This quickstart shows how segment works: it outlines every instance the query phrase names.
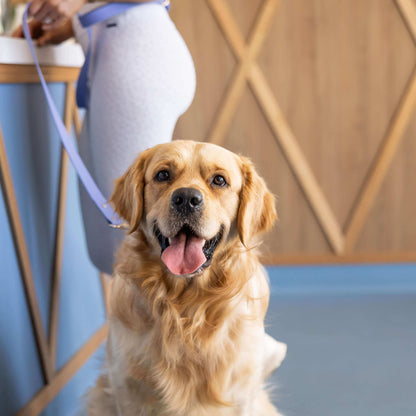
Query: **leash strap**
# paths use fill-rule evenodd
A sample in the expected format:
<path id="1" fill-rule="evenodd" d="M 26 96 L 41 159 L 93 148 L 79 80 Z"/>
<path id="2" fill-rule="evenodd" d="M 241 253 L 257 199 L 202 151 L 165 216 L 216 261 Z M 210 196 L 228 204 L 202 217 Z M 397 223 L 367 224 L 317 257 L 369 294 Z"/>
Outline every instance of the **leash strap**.
<path id="1" fill-rule="evenodd" d="M 86 190 L 97 207 L 107 220 L 110 226 L 115 228 L 119 228 L 125 223 L 114 211 L 102 194 L 82 160 L 73 141 L 70 137 L 63 123 L 59 113 L 56 107 L 42 73 L 36 54 L 28 25 L 28 15 L 29 3 L 26 8 L 23 16 L 22 23 L 23 32 L 26 39 L 37 70 L 44 93 L 55 125 L 57 129 L 63 145 L 78 175 Z"/>
<path id="2" fill-rule="evenodd" d="M 100 7 L 82 15 L 77 15 L 82 26 L 87 29 L 89 39 L 89 43 L 84 63 L 81 69 L 77 85 L 76 96 L 77 105 L 81 108 L 87 108 L 89 103 L 89 95 L 90 97 L 88 78 L 89 67 L 91 56 L 91 45 L 92 41 L 91 26 L 129 10 L 130 8 L 139 6 L 145 4 L 154 3 L 159 4 L 165 7 L 168 12 L 170 8 L 170 0 L 155 0 L 155 1 L 143 3 L 110 3 Z"/>

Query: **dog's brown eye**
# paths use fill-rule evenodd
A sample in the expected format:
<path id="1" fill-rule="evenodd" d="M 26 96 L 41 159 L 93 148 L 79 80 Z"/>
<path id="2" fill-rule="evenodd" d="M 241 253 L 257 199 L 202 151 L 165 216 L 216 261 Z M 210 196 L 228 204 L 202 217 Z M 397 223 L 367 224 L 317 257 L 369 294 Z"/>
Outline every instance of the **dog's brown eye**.
<path id="1" fill-rule="evenodd" d="M 170 175 L 169 171 L 165 170 L 160 170 L 156 175 L 155 179 L 160 182 L 168 181 L 170 179 Z"/>
<path id="2" fill-rule="evenodd" d="M 213 178 L 212 183 L 215 185 L 220 187 L 224 187 L 228 184 L 227 183 L 224 177 L 220 175 L 217 175 Z"/>

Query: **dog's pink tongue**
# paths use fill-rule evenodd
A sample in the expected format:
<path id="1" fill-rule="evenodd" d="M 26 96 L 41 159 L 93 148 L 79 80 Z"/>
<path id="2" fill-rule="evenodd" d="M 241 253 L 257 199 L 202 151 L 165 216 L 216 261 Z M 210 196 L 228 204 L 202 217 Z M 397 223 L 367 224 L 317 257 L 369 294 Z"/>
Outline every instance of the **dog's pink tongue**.
<path id="1" fill-rule="evenodd" d="M 206 258 L 202 250 L 205 241 L 203 239 L 181 232 L 171 240 L 170 245 L 162 252 L 162 260 L 168 268 L 170 272 L 176 275 L 181 275 L 190 274 L 194 272 L 206 262 Z"/>

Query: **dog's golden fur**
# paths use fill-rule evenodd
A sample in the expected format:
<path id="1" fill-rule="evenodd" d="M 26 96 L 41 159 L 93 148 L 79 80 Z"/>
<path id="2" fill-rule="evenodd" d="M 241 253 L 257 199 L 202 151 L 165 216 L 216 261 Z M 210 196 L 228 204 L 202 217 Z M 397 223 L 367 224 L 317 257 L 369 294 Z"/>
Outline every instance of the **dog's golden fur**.
<path id="1" fill-rule="evenodd" d="M 110 331 L 107 346 L 107 368 L 87 397 L 89 416 L 119 415 L 166 416 L 270 416 L 278 414 L 264 390 L 264 381 L 284 357 L 284 347 L 265 334 L 263 322 L 268 305 L 269 293 L 267 279 L 257 257 L 257 236 L 271 228 L 276 218 L 274 199 L 248 160 L 217 146 L 187 141 L 177 141 L 146 150 L 117 182 L 112 200 L 117 211 L 130 224 L 130 231 L 119 251 L 115 268 L 111 299 Z M 191 224 L 194 232 L 206 241 L 218 235 L 221 239 L 212 258 L 212 262 L 185 276 L 176 276 L 161 260 L 161 249 L 154 227 L 171 239 L 178 231 L 178 218 L 172 215 L 172 194 L 176 189 L 197 189 L 203 197 L 203 207 Z M 189 221 L 181 216 L 179 221 Z"/>

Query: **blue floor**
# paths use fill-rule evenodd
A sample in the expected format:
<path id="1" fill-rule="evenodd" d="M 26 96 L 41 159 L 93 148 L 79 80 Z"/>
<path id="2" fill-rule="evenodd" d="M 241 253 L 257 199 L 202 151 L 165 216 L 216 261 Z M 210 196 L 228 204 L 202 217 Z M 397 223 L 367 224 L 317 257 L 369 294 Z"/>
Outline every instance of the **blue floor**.
<path id="1" fill-rule="evenodd" d="M 288 344 L 288 354 L 280 369 L 274 374 L 271 381 L 275 388 L 273 394 L 274 400 L 280 411 L 286 416 L 416 416 L 416 264 L 388 266 L 315 267 L 309 268 L 296 267 L 270 269 L 272 296 L 266 321 L 269 334 Z"/>

